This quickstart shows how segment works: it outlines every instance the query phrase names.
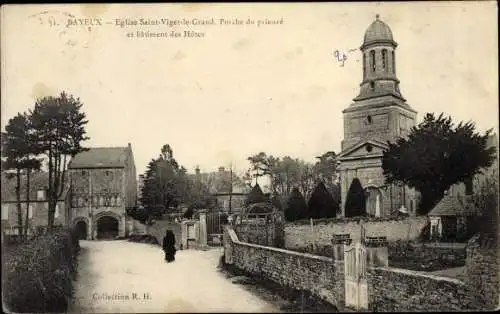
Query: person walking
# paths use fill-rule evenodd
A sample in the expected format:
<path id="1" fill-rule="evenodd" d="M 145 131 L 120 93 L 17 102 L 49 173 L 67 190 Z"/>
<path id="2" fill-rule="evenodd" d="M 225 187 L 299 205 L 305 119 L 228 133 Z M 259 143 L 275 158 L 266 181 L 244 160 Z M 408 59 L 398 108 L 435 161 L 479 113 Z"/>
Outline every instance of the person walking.
<path id="1" fill-rule="evenodd" d="M 165 258 L 166 262 L 173 262 L 175 259 L 176 248 L 175 247 L 175 237 L 174 233 L 170 230 L 167 230 L 166 233 L 165 237 L 163 239 L 163 243 L 162 247 L 164 252 L 165 252 Z"/>

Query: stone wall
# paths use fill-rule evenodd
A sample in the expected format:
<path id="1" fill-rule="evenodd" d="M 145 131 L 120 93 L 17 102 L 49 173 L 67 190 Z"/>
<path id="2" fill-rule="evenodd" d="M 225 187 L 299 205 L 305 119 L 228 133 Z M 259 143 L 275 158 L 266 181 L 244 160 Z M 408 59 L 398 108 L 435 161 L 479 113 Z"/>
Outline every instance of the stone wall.
<path id="1" fill-rule="evenodd" d="M 314 221 L 313 232 L 308 222 L 285 223 L 285 248 L 292 249 L 301 249 L 310 247 L 313 243 L 318 246 L 330 246 L 334 234 L 350 234 L 351 238 L 354 242 L 360 239 L 361 224 L 357 220 L 325 219 Z M 416 240 L 427 223 L 427 217 L 411 217 L 406 219 L 396 220 L 387 220 L 371 221 L 365 222 L 366 231 L 366 235 L 372 237 L 385 236 L 389 242 L 400 240 Z"/>
<path id="2" fill-rule="evenodd" d="M 306 291 L 336 306 L 340 310 L 344 309 L 345 288 L 344 273 L 344 263 L 330 258 L 276 248 L 241 242 L 231 226 L 226 226 L 224 234 L 224 246 L 225 262 L 256 276 L 274 281 L 284 286 Z M 369 267 L 367 271 L 369 306 L 371 311 L 444 311 L 477 309 L 482 304 L 475 302 L 473 294 L 469 292 L 465 283 L 459 280 L 431 275 L 421 272 L 385 267 Z"/>
<path id="3" fill-rule="evenodd" d="M 476 306 L 467 290 L 465 283 L 455 279 L 436 276 L 414 271 L 391 268 L 373 268 L 368 271 L 367 276 L 370 310 L 378 312 L 406 312 L 410 311 L 415 312 L 438 311 L 456 311 L 472 309 Z"/>
<path id="4" fill-rule="evenodd" d="M 168 221 L 156 221 L 153 225 L 148 228 L 148 233 L 156 238 L 159 244 L 161 245 L 167 230 L 172 230 L 175 236 L 176 242 L 176 248 L 179 250 L 182 242 L 182 234 L 181 225 L 182 224 Z"/>
<path id="5" fill-rule="evenodd" d="M 343 271 L 343 266 L 338 267 L 331 258 L 290 251 L 278 248 L 264 246 L 250 243 L 240 242 L 233 231 L 233 239 L 227 231 L 224 234 L 225 250 L 225 254 L 231 254 L 230 263 L 233 265 L 256 276 L 271 280 L 286 287 L 310 292 L 311 294 L 336 306 L 342 306 L 344 292 Z"/>
<path id="6" fill-rule="evenodd" d="M 283 247 L 283 233 L 281 225 L 269 224 L 258 224 L 245 223 L 234 226 L 235 231 L 241 241 L 244 242 L 263 245 L 268 246 L 279 247 Z"/>
<path id="7" fill-rule="evenodd" d="M 466 266 L 468 277 L 468 285 L 470 286 L 476 297 L 478 297 L 484 305 L 484 310 L 492 310 L 497 309 L 500 303 L 499 286 L 499 273 L 498 244 L 495 238 L 485 239 L 475 235 L 469 242 L 467 248 L 467 253 Z"/>

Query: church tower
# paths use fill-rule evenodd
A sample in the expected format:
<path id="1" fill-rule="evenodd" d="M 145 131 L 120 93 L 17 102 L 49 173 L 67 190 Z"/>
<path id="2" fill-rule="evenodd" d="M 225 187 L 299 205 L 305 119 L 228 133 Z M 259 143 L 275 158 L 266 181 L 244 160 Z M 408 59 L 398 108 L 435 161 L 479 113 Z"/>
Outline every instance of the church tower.
<path id="1" fill-rule="evenodd" d="M 396 73 L 396 50 L 397 44 L 394 40 L 392 32 L 388 25 L 377 15 L 375 20 L 366 30 L 363 43 L 360 48 L 362 55 L 363 76 L 361 81 L 359 94 L 353 99 L 353 103 L 343 110 L 344 136 L 341 146 L 342 151 L 339 157 L 341 163 L 340 168 L 342 200 L 342 212 L 343 216 L 355 215 L 355 213 L 345 213 L 346 196 L 352 182 L 356 178 L 360 181 L 366 196 L 366 208 L 361 210 L 372 216 L 386 216 L 403 206 L 411 211 L 415 212 L 415 194 L 406 187 L 386 186 L 381 165 L 383 152 L 387 147 L 387 141 L 394 142 L 397 138 L 406 136 L 415 122 L 417 112 L 410 107 L 400 92 L 399 83 Z"/>

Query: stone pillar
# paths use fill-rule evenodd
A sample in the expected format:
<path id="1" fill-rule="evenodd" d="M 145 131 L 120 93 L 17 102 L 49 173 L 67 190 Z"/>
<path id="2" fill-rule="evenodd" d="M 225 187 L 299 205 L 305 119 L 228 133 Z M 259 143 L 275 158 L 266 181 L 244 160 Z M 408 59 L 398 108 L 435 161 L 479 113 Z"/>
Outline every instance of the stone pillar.
<path id="1" fill-rule="evenodd" d="M 339 260 L 343 261 L 344 259 L 344 251 L 345 245 L 350 245 L 352 241 L 351 237 L 350 239 L 350 234 L 334 234 L 332 240 L 331 239 L 333 246 L 333 256 L 334 260 Z"/>
<path id="2" fill-rule="evenodd" d="M 369 266 L 378 267 L 388 267 L 388 245 L 386 237 L 366 237 L 365 244 L 366 245 L 367 263 Z"/>
<path id="3" fill-rule="evenodd" d="M 203 249 L 208 248 L 207 241 L 207 228 L 206 217 L 207 211 L 203 210 L 199 212 L 199 240 L 200 248 Z"/>
<path id="4" fill-rule="evenodd" d="M 181 247 L 184 248 L 188 248 L 188 245 L 187 241 L 188 237 L 188 222 L 184 221 L 182 222 L 181 223 Z"/>

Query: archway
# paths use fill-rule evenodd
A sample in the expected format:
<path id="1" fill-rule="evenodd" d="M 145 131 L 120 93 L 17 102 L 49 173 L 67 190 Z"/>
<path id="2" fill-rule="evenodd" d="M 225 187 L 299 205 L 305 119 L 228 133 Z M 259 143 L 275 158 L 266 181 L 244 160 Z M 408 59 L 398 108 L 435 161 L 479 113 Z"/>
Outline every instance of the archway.
<path id="1" fill-rule="evenodd" d="M 119 221 L 115 217 L 109 216 L 103 216 L 97 219 L 97 238 L 100 239 L 112 239 L 118 236 L 119 228 Z"/>
<path id="2" fill-rule="evenodd" d="M 86 240 L 88 235 L 88 226 L 86 222 L 82 220 L 81 220 L 77 222 L 74 227 L 76 235 L 79 240 Z"/>
<path id="3" fill-rule="evenodd" d="M 366 211 L 367 215 L 374 217 L 382 217 L 383 215 L 382 200 L 382 194 L 380 190 L 378 188 L 374 187 L 368 187 L 365 189 L 366 199 Z"/>

